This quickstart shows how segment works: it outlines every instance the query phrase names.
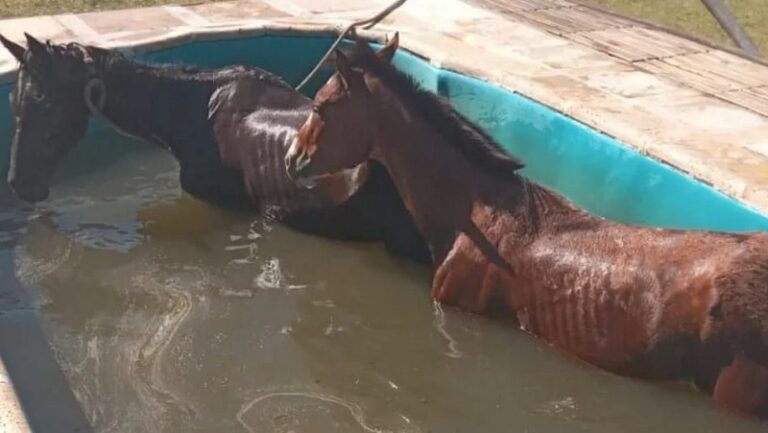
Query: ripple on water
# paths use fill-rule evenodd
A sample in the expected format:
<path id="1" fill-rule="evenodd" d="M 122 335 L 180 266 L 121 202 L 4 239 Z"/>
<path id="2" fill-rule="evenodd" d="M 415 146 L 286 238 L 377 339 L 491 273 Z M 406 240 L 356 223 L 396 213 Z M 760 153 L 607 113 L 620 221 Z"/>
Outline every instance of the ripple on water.
<path id="1" fill-rule="evenodd" d="M 386 422 L 374 422 L 366 411 L 361 405 L 331 394 L 305 390 L 282 391 L 265 391 L 241 407 L 236 416 L 239 423 L 250 433 L 287 433 L 291 432 L 322 433 L 328 432 L 343 433 L 414 433 L 422 431 L 411 422 L 410 418 L 402 414 L 394 416 L 390 413 Z"/>
<path id="2" fill-rule="evenodd" d="M 264 262 L 261 271 L 254 281 L 257 287 L 264 289 L 299 290 L 307 288 L 307 284 L 294 284 L 290 283 L 292 276 L 281 269 L 280 261 L 277 257 L 272 257 Z"/>
<path id="3" fill-rule="evenodd" d="M 179 361 L 179 356 L 187 351 L 176 337 L 180 328 L 200 315 L 201 302 L 220 281 L 204 270 L 190 265 L 168 267 L 141 260 L 101 275 L 101 284 L 106 287 L 114 287 L 125 301 L 126 308 L 107 335 L 103 331 L 105 318 L 89 322 L 79 337 L 80 345 L 85 347 L 83 359 L 68 366 L 68 374 L 84 407 L 89 409 L 88 416 L 98 431 L 106 432 L 127 425 L 152 431 L 164 431 L 170 425 L 181 423 L 193 423 L 199 412 L 190 401 L 177 390 L 178 384 L 168 376 L 169 368 Z M 117 394 L 125 395 L 124 405 L 116 406 L 103 396 Z"/>
<path id="4" fill-rule="evenodd" d="M 445 353 L 446 356 L 456 359 L 464 356 L 464 353 L 459 349 L 457 340 L 451 335 L 447 329 L 447 321 L 445 313 L 442 308 L 441 304 L 437 301 L 433 301 L 433 312 L 434 316 L 433 325 L 435 329 L 447 342 L 448 349 Z"/>
<path id="5" fill-rule="evenodd" d="M 21 283 L 28 286 L 35 285 L 65 265 L 74 266 L 79 259 L 74 252 L 80 252 L 75 246 L 74 240 L 56 230 L 52 224 L 42 223 L 29 225 L 25 235 L 25 241 L 16 245 L 14 253 L 14 261 L 16 276 Z"/>

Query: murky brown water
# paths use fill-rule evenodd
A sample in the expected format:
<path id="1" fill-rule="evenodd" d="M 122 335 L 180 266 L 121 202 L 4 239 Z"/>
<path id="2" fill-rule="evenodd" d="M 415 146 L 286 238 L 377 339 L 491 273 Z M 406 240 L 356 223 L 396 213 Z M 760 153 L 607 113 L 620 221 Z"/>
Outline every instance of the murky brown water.
<path id="1" fill-rule="evenodd" d="M 223 212 L 179 195 L 174 161 L 163 152 L 141 147 L 129 153 L 124 139 L 101 135 L 74 156 L 48 202 L 32 210 L 0 203 L 0 245 L 11 250 L 16 276 L 33 296 L 61 365 L 97 432 L 318 432 L 500 432 L 760 432 L 758 424 L 712 410 L 707 398 L 683 384 L 653 384 L 616 377 L 568 360 L 508 326 L 432 305 L 428 294 L 429 271 L 389 257 L 379 246 L 341 243 L 300 235 L 252 216 Z"/>

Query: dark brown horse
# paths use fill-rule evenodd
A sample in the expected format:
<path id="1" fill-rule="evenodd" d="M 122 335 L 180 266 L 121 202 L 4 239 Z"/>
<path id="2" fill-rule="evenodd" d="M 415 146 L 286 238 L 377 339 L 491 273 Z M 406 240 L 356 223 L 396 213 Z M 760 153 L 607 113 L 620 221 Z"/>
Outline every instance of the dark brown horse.
<path id="1" fill-rule="evenodd" d="M 118 52 L 74 43 L 62 45 L 41 42 L 27 35 L 27 49 L 0 36 L 0 40 L 21 64 L 11 103 L 15 125 L 8 182 L 19 197 L 28 201 L 42 200 L 48 196 L 50 177 L 60 162 L 84 136 L 90 117 L 102 117 L 122 132 L 152 142 L 173 153 L 180 165 L 180 182 L 184 191 L 203 201 L 227 208 L 269 208 L 272 216 L 302 231 L 348 240 L 383 240 L 392 252 L 424 262 L 429 261 L 429 254 L 385 169 L 377 162 L 366 162 L 343 173 L 320 179 L 314 189 L 299 188 L 286 176 L 283 158 L 296 132 L 310 114 L 311 102 L 278 77 L 258 68 L 237 66 L 213 70 L 203 70 L 173 65 L 146 65 L 130 60 Z"/>
<path id="2" fill-rule="evenodd" d="M 431 250 L 435 269 L 431 294 L 438 301 L 480 314 L 514 318 L 522 329 L 591 364 L 624 375 L 656 379 L 693 379 L 698 386 L 713 394 L 719 406 L 768 417 L 768 233 L 737 234 L 645 228 L 614 223 L 586 213 L 558 195 L 527 180 L 515 173 L 523 164 L 504 154 L 492 139 L 440 99 L 418 88 L 409 78 L 388 63 L 397 48 L 396 39 L 376 54 L 363 42 L 350 58 L 337 52 L 337 72 L 315 96 L 314 112 L 303 126 L 285 161 L 291 177 L 304 180 L 354 166 L 372 156 L 383 163 L 391 174 L 404 201 Z"/>

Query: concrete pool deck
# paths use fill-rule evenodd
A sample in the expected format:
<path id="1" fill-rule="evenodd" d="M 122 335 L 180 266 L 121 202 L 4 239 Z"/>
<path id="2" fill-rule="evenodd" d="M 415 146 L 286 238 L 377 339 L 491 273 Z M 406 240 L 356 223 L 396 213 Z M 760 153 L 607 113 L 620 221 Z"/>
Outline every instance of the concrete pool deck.
<path id="1" fill-rule="evenodd" d="M 377 27 L 375 33 L 400 31 L 402 46 L 429 59 L 433 64 L 484 79 L 541 102 L 705 182 L 768 215 L 768 67 L 705 44 L 686 39 L 637 22 L 562 0 L 412 0 Z M 337 0 L 329 3 L 312 0 L 240 0 L 180 7 L 170 6 L 118 11 L 0 20 L 0 34 L 23 42 L 23 31 L 58 42 L 73 40 L 135 52 L 176 45 L 189 40 L 304 31 L 330 32 L 354 19 L 366 17 L 379 10 L 391 0 Z M 24 420 L 10 382 L 0 380 L 0 426 L 17 425 Z M 25 307 L 0 305 L 0 326 L 6 346 L 19 338 L 14 313 L 28 314 Z M 12 80 L 17 64 L 4 50 L 0 52 L 0 83 Z"/>

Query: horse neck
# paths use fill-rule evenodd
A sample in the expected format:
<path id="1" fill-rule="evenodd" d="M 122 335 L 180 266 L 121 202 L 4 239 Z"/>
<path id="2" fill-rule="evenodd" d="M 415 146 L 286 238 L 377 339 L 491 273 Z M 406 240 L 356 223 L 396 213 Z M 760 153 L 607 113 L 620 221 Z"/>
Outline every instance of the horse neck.
<path id="1" fill-rule="evenodd" d="M 214 90 L 213 80 L 192 80 L 186 77 L 177 78 L 170 73 L 161 69 L 135 63 L 125 59 L 108 63 L 101 71 L 106 91 L 106 100 L 102 115 L 123 132 L 158 144 L 179 156 L 189 134 L 197 135 L 196 127 L 207 126 L 207 99 Z"/>
<path id="2" fill-rule="evenodd" d="M 459 150 L 444 142 L 443 137 L 431 126 L 420 120 L 418 114 L 392 103 L 393 98 L 385 97 L 377 123 L 377 138 L 374 142 L 373 157 L 385 165 L 394 181 L 406 207 L 413 217 L 415 223 L 432 250 L 436 263 L 440 262 L 451 247 L 458 233 L 476 229 L 473 212 L 501 191 L 505 191 L 505 196 L 514 201 L 523 190 L 524 182 L 497 181 L 475 163 L 469 161 Z"/>
<path id="3" fill-rule="evenodd" d="M 410 110 L 383 86 L 378 88 L 379 96 L 373 156 L 386 166 L 406 206 L 427 242 L 431 246 L 436 264 L 447 253 L 458 233 L 463 232 L 474 238 L 493 224 L 491 216 L 505 213 L 510 226 L 501 232 L 514 230 L 525 236 L 546 231 L 559 231 L 594 223 L 599 219 L 577 208 L 561 196 L 519 176 L 500 178 L 478 163 L 469 160 L 460 150 L 449 144 L 436 128 L 422 120 L 415 110 Z M 498 230 L 493 230 L 496 234 L 483 233 L 487 239 L 500 234 Z"/>

